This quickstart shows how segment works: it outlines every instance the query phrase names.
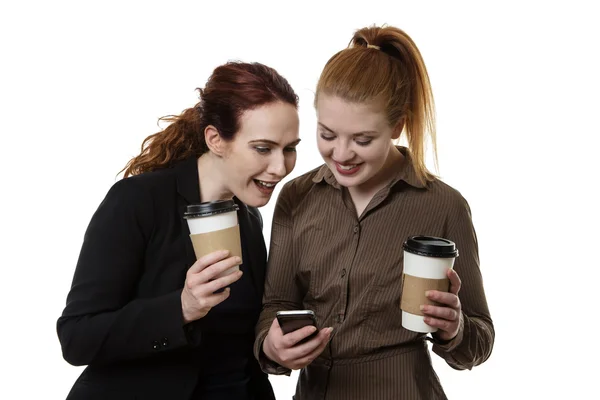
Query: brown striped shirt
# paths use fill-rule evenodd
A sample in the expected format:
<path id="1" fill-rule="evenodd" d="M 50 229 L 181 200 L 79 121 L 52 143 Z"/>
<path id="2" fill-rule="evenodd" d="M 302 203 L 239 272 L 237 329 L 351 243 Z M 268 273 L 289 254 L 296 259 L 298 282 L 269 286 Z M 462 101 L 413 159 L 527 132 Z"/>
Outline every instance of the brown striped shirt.
<path id="1" fill-rule="evenodd" d="M 460 254 L 454 266 L 462 281 L 460 296 L 464 321 L 456 338 L 448 343 L 434 342 L 432 350 L 455 369 L 469 369 L 485 361 L 490 355 L 494 339 L 494 329 L 485 297 L 479 265 L 477 241 L 468 204 L 458 192 L 438 179 L 423 186 L 417 179 L 406 148 L 399 148 L 407 160 L 398 166 L 396 177 L 389 184 L 375 195 L 359 218 L 347 189 L 340 186 L 326 165 L 294 179 L 283 187 L 278 199 L 273 220 L 269 259 L 262 310 L 257 329 L 255 353 L 264 371 L 273 374 L 290 374 L 289 370 L 267 359 L 262 351 L 262 343 L 278 310 L 310 309 L 315 312 L 319 328 L 333 326 L 332 337 L 324 352 L 300 373 L 295 400 L 408 399 L 446 399 L 432 366 L 424 334 L 408 331 L 401 326 L 400 298 L 403 263 L 402 243 L 411 235 L 428 235 L 446 238 L 455 242 Z"/>

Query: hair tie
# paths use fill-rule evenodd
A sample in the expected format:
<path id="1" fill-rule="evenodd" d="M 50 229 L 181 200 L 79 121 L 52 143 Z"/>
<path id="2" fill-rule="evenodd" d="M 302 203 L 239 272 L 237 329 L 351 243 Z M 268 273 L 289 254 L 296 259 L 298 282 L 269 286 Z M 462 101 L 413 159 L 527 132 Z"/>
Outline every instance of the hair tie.
<path id="1" fill-rule="evenodd" d="M 380 46 L 368 44 L 367 45 L 366 47 L 369 48 L 373 48 L 379 50 L 380 50 Z"/>

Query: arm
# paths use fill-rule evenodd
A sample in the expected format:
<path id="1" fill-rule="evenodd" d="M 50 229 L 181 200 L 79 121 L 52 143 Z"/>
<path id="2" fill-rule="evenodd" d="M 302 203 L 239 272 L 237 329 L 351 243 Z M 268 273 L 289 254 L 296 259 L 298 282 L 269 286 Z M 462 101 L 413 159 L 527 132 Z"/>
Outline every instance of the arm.
<path id="1" fill-rule="evenodd" d="M 479 264 L 477 237 L 472 222 L 470 209 L 466 201 L 461 196 L 459 201 L 451 210 L 448 217 L 445 237 L 454 242 L 459 250 L 459 256 L 455 262 L 454 268 L 460 277 L 462 284 L 458 295 L 462 308 L 461 320 L 457 336 L 448 342 L 434 341 L 433 351 L 441 357 L 454 369 L 469 369 L 482 363 L 490 356 L 493 347 L 495 332 L 486 299 Z"/>
<path id="2" fill-rule="evenodd" d="M 270 244 L 269 258 L 266 275 L 263 302 L 263 306 L 256 329 L 256 338 L 254 348 L 254 353 L 264 371 L 271 374 L 290 374 L 290 369 L 283 367 L 266 357 L 262 350 L 264 341 L 276 315 L 277 311 L 301 309 L 303 296 L 295 280 L 297 259 L 294 253 L 293 234 L 292 199 L 294 198 L 293 183 L 288 183 L 283 187 L 276 203 L 273 220 Z"/>
<path id="3" fill-rule="evenodd" d="M 143 272 L 146 247 L 153 228 L 153 201 L 150 195 L 132 179 L 125 179 L 118 182 L 112 187 L 92 218 L 86 232 L 65 309 L 57 324 L 57 330 L 65 360 L 74 365 L 102 364 L 148 356 L 190 344 L 187 333 L 191 326 L 184 328 L 182 314 L 181 289 L 155 298 L 135 298 L 137 284 Z M 193 339 L 196 343 L 199 339 L 196 331 Z"/>

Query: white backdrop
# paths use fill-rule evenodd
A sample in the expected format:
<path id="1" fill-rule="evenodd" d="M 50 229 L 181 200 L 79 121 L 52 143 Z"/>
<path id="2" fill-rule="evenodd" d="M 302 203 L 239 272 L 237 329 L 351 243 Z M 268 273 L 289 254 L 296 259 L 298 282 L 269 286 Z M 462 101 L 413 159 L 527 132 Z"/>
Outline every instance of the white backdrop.
<path id="1" fill-rule="evenodd" d="M 106 1 L 102 2 L 24 1 L 0 5 L 0 86 L 2 195 L 0 199 L 2 341 L 0 399 L 64 399 L 81 369 L 63 361 L 54 325 L 63 308 L 84 233 L 90 217 L 126 162 L 137 153 L 144 137 L 157 131 L 156 118 L 181 111 L 197 102 L 195 88 L 203 85 L 213 68 L 231 59 L 262 62 L 274 67 L 287 78 L 300 95 L 301 138 L 297 166 L 288 180 L 322 163 L 316 148 L 313 90 L 326 59 L 346 45 L 355 29 L 375 23 L 386 23 L 406 29 L 420 47 L 431 75 L 438 114 L 440 175 L 470 202 L 480 243 L 481 267 L 497 336 L 493 354 L 487 362 L 471 371 L 454 371 L 433 355 L 435 368 L 450 399 L 476 399 L 593 397 L 599 355 L 596 283 L 599 277 L 597 169 L 599 85 L 598 39 L 600 32 L 590 1 L 448 2 L 411 1 L 315 2 L 170 2 Z M 271 377 L 278 399 L 291 399 L 297 376 Z M 266 238 L 268 242 L 274 199 L 263 210 Z"/>

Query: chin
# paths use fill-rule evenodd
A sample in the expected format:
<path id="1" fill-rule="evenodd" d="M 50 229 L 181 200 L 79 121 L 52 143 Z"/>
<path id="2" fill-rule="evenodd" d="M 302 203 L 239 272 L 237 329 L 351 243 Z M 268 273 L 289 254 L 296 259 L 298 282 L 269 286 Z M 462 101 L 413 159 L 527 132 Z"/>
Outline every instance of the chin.
<path id="1" fill-rule="evenodd" d="M 239 200 L 248 206 L 257 208 L 265 206 L 269 201 L 271 197 L 261 197 L 244 193 L 246 194 L 241 194 L 240 196 L 236 196 Z"/>

